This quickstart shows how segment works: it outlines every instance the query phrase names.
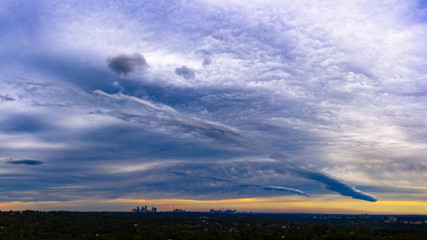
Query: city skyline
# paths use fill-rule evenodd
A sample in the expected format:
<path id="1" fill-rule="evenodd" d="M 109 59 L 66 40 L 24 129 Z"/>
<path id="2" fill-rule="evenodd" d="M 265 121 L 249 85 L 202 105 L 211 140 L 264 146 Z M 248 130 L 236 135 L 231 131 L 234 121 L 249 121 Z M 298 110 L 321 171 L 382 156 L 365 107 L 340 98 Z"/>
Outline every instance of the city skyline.
<path id="1" fill-rule="evenodd" d="M 143 201 L 167 210 L 171 203 L 188 210 L 199 210 L 229 208 L 243 211 L 313 213 L 427 214 L 427 43 L 427 5 L 420 0 L 362 1 L 224 1 L 220 0 L 142 1 L 23 1 L 3 0 L 0 9 L 0 174 L 0 210 L 48 210 L 125 211 Z"/>

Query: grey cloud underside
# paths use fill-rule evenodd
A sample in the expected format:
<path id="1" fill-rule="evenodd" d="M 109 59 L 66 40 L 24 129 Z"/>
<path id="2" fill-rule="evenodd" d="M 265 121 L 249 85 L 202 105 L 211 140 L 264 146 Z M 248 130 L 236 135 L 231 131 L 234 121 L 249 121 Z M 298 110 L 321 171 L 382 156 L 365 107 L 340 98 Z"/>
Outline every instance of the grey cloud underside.
<path id="1" fill-rule="evenodd" d="M 186 79 L 194 79 L 196 75 L 194 70 L 184 65 L 184 66 L 177 68 L 176 67 L 175 74 L 176 74 Z M 205 62 L 204 63 L 205 65 Z"/>
<path id="2" fill-rule="evenodd" d="M 15 101 L 15 99 L 11 97 L 7 96 L 0 95 L 0 100 L 5 101 Z"/>
<path id="3" fill-rule="evenodd" d="M 19 132 L 23 133 L 27 132 L 31 132 L 35 133 L 40 132 L 49 128 L 50 127 L 47 121 L 41 116 L 36 116 L 35 114 L 31 115 L 25 114 L 17 114 L 15 115 L 11 115 L 7 117 L 2 121 L 0 121 L 0 130 L 4 132 Z"/>
<path id="4" fill-rule="evenodd" d="M 139 53 L 135 53 L 131 55 L 126 54 L 122 54 L 112 57 L 107 60 L 108 66 L 111 70 L 121 76 L 126 76 L 131 73 L 135 72 L 138 69 L 143 68 L 147 66 L 147 62 L 143 55 Z"/>
<path id="5" fill-rule="evenodd" d="M 203 61 L 202 65 L 205 66 L 207 66 L 211 64 L 212 62 L 211 58 L 209 57 L 205 57 L 203 60 Z"/>

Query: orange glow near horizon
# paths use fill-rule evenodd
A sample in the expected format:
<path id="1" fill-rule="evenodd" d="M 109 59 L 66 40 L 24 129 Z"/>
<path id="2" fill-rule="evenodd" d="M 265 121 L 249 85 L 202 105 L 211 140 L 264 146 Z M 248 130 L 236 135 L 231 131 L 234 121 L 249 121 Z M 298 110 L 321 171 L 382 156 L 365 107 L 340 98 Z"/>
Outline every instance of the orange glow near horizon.
<path id="1" fill-rule="evenodd" d="M 252 198 L 221 200 L 205 200 L 165 199 L 155 199 L 151 200 L 145 199 L 90 199 L 71 201 L 17 202 L 6 202 L 0 203 L 0 207 L 1 211 L 30 209 L 47 211 L 51 210 L 93 211 L 128 211 L 137 206 L 145 205 L 157 207 L 159 211 L 170 211 L 174 208 L 184 209 L 190 211 L 207 211 L 210 209 L 235 209 L 239 211 L 254 212 L 295 213 L 329 213 L 358 214 L 362 213 L 375 214 L 410 214 L 427 215 L 427 202 L 413 201 L 389 201 L 367 202 L 349 199 L 350 200 L 329 201 L 314 199 L 307 200 L 300 197 L 276 197 L 272 198 Z"/>

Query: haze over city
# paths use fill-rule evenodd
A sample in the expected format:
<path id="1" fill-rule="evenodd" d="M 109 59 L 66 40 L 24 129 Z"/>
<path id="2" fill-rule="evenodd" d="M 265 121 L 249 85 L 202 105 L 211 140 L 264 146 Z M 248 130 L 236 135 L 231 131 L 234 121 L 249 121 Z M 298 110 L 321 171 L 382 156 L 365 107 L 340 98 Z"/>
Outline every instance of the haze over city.
<path id="1" fill-rule="evenodd" d="M 411 214 L 427 214 L 427 3 L 421 0 L 321 1 L 264 0 L 260 1 L 185 0 L 179 1 L 24 1 L 2 0 L 0 6 L 0 143 L 0 210 L 23 210 L 129 211 L 140 204 L 155 206 L 160 211 L 170 211 L 174 207 L 195 211 L 224 208 L 258 212 Z"/>

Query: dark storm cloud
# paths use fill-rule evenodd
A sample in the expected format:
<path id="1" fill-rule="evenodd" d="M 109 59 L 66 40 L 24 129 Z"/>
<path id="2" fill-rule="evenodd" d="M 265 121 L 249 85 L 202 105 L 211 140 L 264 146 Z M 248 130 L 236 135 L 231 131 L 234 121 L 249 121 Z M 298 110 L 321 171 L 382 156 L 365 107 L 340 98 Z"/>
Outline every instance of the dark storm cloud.
<path id="1" fill-rule="evenodd" d="M 38 160 L 28 159 L 12 160 L 14 159 L 8 159 L 7 158 L 6 163 L 10 164 L 19 165 L 39 165 L 43 164 L 43 162 Z"/>
<path id="2" fill-rule="evenodd" d="M 176 67 L 175 74 L 176 74 L 180 76 L 185 78 L 186 79 L 194 79 L 195 77 L 195 71 L 193 69 L 189 68 L 188 67 L 184 65 L 184 66 L 177 68 Z"/>
<path id="3" fill-rule="evenodd" d="M 143 55 L 139 53 L 135 53 L 131 55 L 125 54 L 121 54 L 111 58 L 107 59 L 108 67 L 114 72 L 121 76 L 127 76 L 127 75 L 147 66 L 147 62 Z"/>

